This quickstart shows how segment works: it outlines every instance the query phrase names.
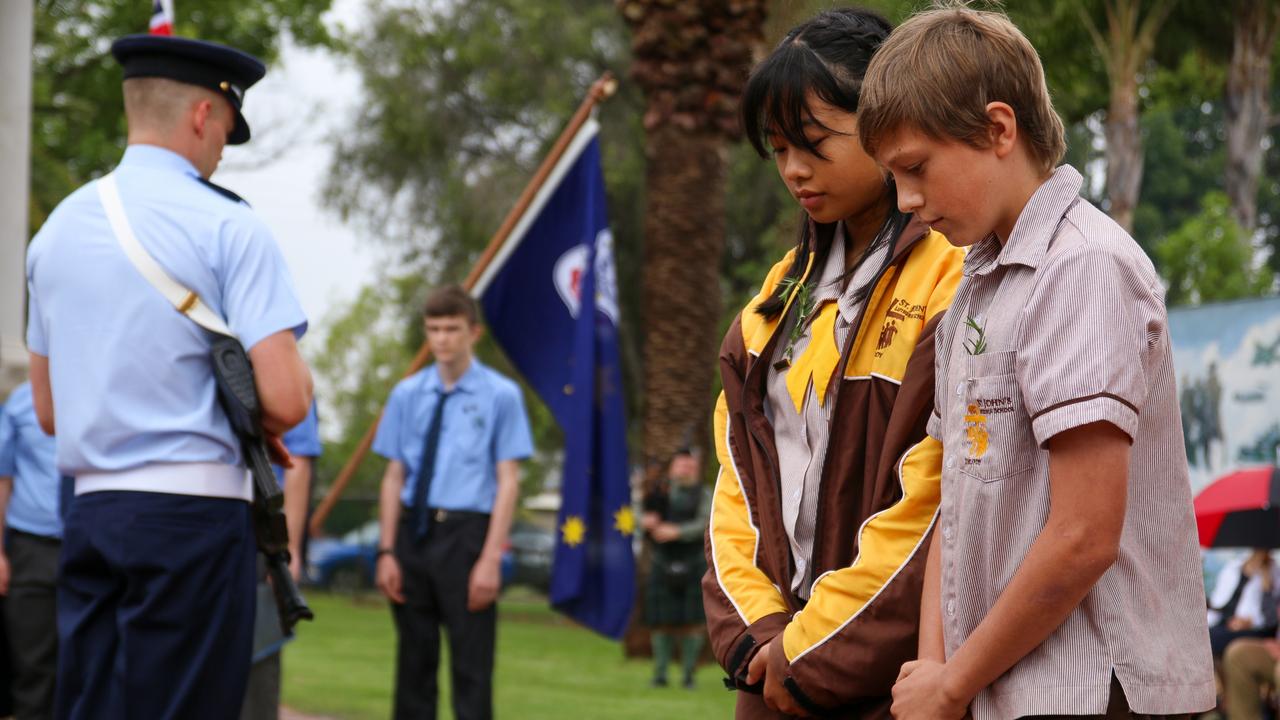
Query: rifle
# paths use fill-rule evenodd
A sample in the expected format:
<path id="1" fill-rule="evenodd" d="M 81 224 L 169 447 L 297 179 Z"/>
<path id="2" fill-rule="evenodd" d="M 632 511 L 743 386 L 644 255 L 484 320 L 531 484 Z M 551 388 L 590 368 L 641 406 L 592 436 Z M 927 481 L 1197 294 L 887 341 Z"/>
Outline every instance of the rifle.
<path id="1" fill-rule="evenodd" d="M 283 494 L 272 470 L 261 422 L 261 408 L 251 363 L 242 345 L 236 338 L 211 332 L 212 342 L 211 350 L 219 400 L 241 445 L 242 452 L 254 483 L 253 518 L 257 547 L 264 556 L 282 627 L 288 635 L 299 620 L 313 620 L 314 615 L 301 594 L 289 569 L 288 530 L 283 509 Z"/>

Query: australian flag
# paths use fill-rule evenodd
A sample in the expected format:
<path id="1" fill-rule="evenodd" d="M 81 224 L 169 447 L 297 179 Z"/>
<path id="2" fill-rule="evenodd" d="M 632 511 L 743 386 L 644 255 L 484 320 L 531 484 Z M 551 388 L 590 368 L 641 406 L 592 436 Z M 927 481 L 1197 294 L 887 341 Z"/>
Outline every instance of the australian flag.
<path id="1" fill-rule="evenodd" d="M 550 595 L 552 606 L 602 634 L 618 639 L 626 629 L 634 594 L 633 516 L 628 478 L 625 417 L 618 350 L 618 309 L 612 235 L 609 231 L 596 120 L 590 119 L 576 134 L 528 209 L 474 288 L 493 336 L 551 411 L 565 436 L 564 472 Z"/>

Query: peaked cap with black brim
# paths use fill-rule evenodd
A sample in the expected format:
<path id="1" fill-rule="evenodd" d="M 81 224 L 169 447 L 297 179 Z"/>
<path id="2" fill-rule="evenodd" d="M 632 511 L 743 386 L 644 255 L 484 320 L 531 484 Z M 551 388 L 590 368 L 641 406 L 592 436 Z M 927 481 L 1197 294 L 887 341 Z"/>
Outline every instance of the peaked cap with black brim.
<path id="1" fill-rule="evenodd" d="M 265 75 L 265 65 L 257 58 L 239 50 L 220 44 L 178 37 L 144 34 L 135 34 L 120 38 L 112 44 L 111 52 L 124 69 L 124 78 L 161 77 L 210 89 L 223 95 L 231 105 L 235 116 L 235 124 L 226 141 L 230 145 L 242 144 L 250 139 L 250 129 L 241 112 L 246 90 Z"/>

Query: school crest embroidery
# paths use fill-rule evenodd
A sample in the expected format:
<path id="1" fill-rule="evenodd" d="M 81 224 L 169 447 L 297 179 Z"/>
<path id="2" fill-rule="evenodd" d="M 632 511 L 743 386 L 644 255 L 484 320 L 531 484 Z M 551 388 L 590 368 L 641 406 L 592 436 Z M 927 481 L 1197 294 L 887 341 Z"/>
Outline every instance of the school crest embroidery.
<path id="1" fill-rule="evenodd" d="M 898 335 L 903 332 L 903 327 L 911 328 L 923 325 L 925 312 L 925 305 L 912 303 L 902 298 L 894 297 L 886 313 L 887 320 L 880 333 L 875 353 L 876 358 L 881 358 L 893 344 Z"/>
<path id="2" fill-rule="evenodd" d="M 981 412 L 977 403 L 970 403 L 968 407 L 968 412 L 965 416 L 964 420 L 966 431 L 966 441 L 968 445 L 968 456 L 971 461 L 979 461 L 987 452 L 989 445 L 989 435 L 987 427 L 987 416 Z"/>
<path id="3" fill-rule="evenodd" d="M 888 348 L 892 343 L 894 338 L 898 332 L 898 326 L 894 320 L 889 320 L 883 327 L 878 340 L 877 350 L 883 350 Z"/>

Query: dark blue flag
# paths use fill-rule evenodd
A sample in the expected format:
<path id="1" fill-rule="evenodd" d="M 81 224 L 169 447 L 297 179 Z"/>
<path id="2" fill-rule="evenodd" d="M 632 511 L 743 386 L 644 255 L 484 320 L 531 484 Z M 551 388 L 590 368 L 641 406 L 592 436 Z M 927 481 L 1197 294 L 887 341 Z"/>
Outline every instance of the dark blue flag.
<path id="1" fill-rule="evenodd" d="M 617 332 L 618 312 L 612 236 L 608 225 L 596 121 L 590 120 L 577 134 L 526 212 L 475 288 L 491 332 L 517 368 L 551 410 L 565 437 L 564 475 L 550 595 L 554 607 L 601 633 L 617 639 L 625 631 L 634 596 L 634 557 L 632 547 L 635 519 L 631 506 Z"/>

